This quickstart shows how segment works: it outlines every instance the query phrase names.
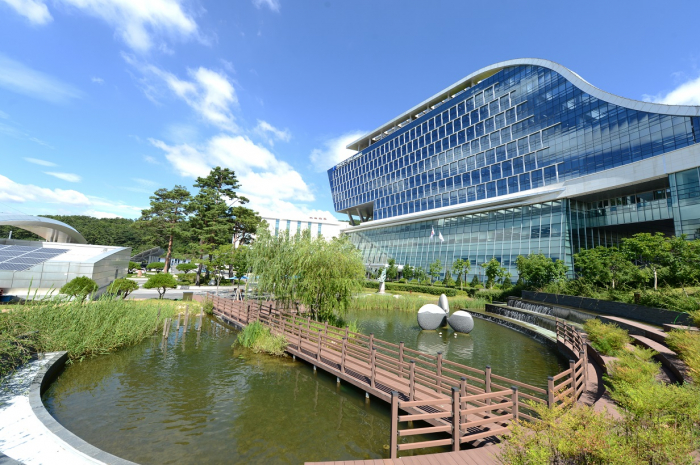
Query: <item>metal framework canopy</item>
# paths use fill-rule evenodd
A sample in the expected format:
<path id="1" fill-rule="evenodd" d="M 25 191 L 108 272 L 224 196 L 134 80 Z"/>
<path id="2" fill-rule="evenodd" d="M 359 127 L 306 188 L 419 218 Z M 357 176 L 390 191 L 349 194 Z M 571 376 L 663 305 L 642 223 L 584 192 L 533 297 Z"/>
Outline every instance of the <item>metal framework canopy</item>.
<path id="1" fill-rule="evenodd" d="M 29 231 L 43 238 L 48 242 L 87 244 L 87 240 L 74 228 L 62 222 L 48 218 L 19 214 L 0 212 L 0 226 L 8 226 L 15 227 Z"/>

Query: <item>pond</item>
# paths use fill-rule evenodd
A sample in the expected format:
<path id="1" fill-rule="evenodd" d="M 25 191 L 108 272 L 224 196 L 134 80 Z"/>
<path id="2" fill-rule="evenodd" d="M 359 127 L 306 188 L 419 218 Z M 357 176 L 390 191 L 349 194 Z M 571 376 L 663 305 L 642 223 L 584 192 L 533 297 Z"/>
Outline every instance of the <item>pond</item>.
<path id="1" fill-rule="evenodd" d="M 377 459 L 388 457 L 389 424 L 389 406 L 376 398 L 366 401 L 363 392 L 345 383 L 338 386 L 334 377 L 289 357 L 271 357 L 232 346 L 238 332 L 210 318 L 205 320 L 201 335 L 194 331 L 193 321 L 184 337 L 173 330 L 166 345 L 158 336 L 110 355 L 97 357 L 69 365 L 44 396 L 45 406 L 61 424 L 80 437 L 107 452 L 143 464 L 182 463 L 282 463 L 297 464 L 310 461 Z M 412 313 L 372 313 L 365 311 L 348 315 L 352 319 L 358 319 L 362 332 L 392 342 L 404 341 L 407 347 L 432 353 L 442 351 L 447 359 L 480 368 L 490 363 L 495 374 L 540 386 L 546 385 L 546 376 L 558 373 L 563 367 L 561 358 L 550 348 L 516 332 L 487 321 L 475 320 L 475 330 L 469 335 L 454 336 L 453 331 L 421 332 Z"/>

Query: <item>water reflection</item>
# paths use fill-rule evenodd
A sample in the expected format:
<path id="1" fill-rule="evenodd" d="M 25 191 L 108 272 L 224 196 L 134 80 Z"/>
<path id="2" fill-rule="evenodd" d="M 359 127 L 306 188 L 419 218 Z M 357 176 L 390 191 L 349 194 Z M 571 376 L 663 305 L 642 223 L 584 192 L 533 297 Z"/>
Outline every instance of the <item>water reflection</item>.
<path id="1" fill-rule="evenodd" d="M 389 435 L 389 406 L 376 399 L 366 403 L 364 393 L 346 383 L 338 385 L 335 378 L 302 362 L 256 354 L 240 348 L 231 349 L 237 332 L 208 318 L 204 319 L 201 331 L 194 331 L 199 321 L 191 317 L 187 332 L 174 321 L 169 336 L 164 340 L 160 334 L 136 346 L 69 366 L 45 395 L 45 404 L 58 421 L 80 437 L 114 454 L 143 464 L 180 463 L 301 463 L 308 461 L 379 459 L 389 456 L 385 449 Z M 440 332 L 421 332 L 412 314 L 363 314 L 349 315 L 360 319 L 363 332 L 391 342 L 405 341 L 406 347 L 423 350 L 432 354 L 442 351 L 446 359 L 480 368 L 491 362 L 495 373 L 527 382 L 542 381 L 560 369 L 557 357 L 546 347 L 518 333 L 477 319 L 473 333 L 456 337 L 450 329 Z"/>

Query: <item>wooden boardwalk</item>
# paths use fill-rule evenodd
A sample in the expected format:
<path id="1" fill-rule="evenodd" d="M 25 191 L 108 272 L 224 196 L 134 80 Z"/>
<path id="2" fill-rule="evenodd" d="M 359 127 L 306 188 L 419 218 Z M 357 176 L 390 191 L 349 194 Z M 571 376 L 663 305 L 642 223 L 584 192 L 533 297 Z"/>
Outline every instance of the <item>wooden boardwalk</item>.
<path id="1" fill-rule="evenodd" d="M 525 400 L 551 406 L 561 403 L 572 396 L 576 398 L 585 390 L 587 358 L 583 349 L 585 345 L 576 329 L 562 323 L 557 324 L 558 341 L 573 354 L 569 369 L 547 379 L 547 389 L 529 385 L 494 374 L 488 366 L 482 370 L 448 361 L 440 353 L 433 355 L 406 348 L 403 343 L 395 344 L 341 328 L 315 322 L 295 311 L 276 309 L 274 303 L 249 302 L 212 296 L 194 296 L 198 300 L 209 299 L 213 301 L 215 315 L 236 326 L 243 327 L 253 321 L 259 321 L 270 328 L 273 333 L 284 335 L 288 344 L 287 353 L 337 377 L 338 381 L 349 383 L 382 400 L 391 404 L 390 460 L 329 462 L 338 464 L 385 463 L 404 464 L 435 463 L 496 463 L 495 454 L 498 448 L 481 446 L 499 443 L 498 437 L 508 432 L 508 425 L 514 419 L 538 421 Z M 454 452 L 397 458 L 401 451 L 435 447 L 450 446 Z M 415 442 L 413 437 L 444 432 L 444 438 Z M 413 422 L 426 422 L 428 426 L 414 427 Z"/>

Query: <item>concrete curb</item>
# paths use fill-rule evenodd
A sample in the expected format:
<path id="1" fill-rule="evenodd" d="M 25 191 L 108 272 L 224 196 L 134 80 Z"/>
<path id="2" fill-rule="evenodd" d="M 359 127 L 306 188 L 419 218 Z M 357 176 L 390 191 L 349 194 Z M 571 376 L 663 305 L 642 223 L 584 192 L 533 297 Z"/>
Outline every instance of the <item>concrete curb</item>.
<path id="1" fill-rule="evenodd" d="M 29 401 L 32 411 L 36 417 L 50 432 L 68 445 L 95 460 L 107 465 L 136 465 L 135 463 L 110 454 L 88 443 L 65 428 L 47 411 L 42 401 L 41 397 L 62 370 L 67 360 L 67 352 L 58 352 L 51 357 L 46 365 L 39 370 L 33 380 L 29 392 Z M 1 457 L 0 464 L 4 464 Z"/>

